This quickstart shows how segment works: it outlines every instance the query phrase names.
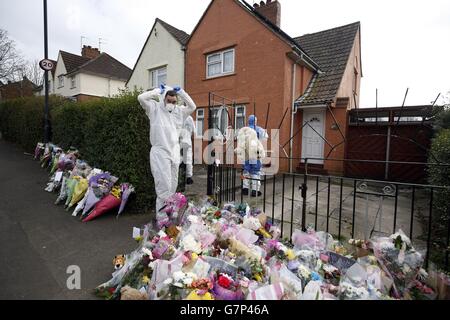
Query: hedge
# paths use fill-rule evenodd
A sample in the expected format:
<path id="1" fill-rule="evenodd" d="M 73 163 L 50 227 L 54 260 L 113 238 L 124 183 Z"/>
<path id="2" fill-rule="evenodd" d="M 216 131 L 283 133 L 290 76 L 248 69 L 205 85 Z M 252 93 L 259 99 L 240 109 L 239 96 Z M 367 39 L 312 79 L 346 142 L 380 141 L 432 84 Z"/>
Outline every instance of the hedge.
<path id="1" fill-rule="evenodd" d="M 436 189 L 434 193 L 433 202 L 432 229 L 433 241 L 436 245 L 433 249 L 431 254 L 438 259 L 438 265 L 443 266 L 445 259 L 445 250 L 441 249 L 447 247 L 447 237 L 450 215 L 450 192 L 447 188 L 446 190 Z M 434 157 L 429 157 L 429 162 L 435 162 L 434 156 L 442 163 L 450 163 L 450 109 L 442 108 L 436 119 L 435 126 L 435 136 L 432 142 L 430 150 Z M 428 165 L 428 173 L 429 177 L 428 182 L 433 185 L 444 186 L 450 186 L 450 167 L 446 166 L 436 166 Z"/>
<path id="2" fill-rule="evenodd" d="M 137 100 L 137 93 L 122 93 L 118 98 L 107 98 L 86 102 L 72 102 L 55 97 L 51 97 L 51 118 L 53 138 L 52 142 L 64 149 L 74 146 L 81 152 L 81 158 L 85 160 L 92 166 L 106 170 L 119 177 L 121 182 L 128 182 L 134 185 L 136 189 L 136 198 L 128 205 L 128 211 L 135 212 L 147 212 L 154 207 L 155 197 L 154 187 L 149 164 L 149 152 L 150 148 L 148 119 Z M 17 143 L 29 152 L 33 152 L 37 142 L 42 141 L 43 133 L 43 108 L 44 100 L 40 96 L 31 98 L 20 99 L 0 104 L 0 129 L 5 140 Z"/>
<path id="3" fill-rule="evenodd" d="M 44 97 L 26 97 L 7 101 L 0 103 L 0 131 L 5 140 L 16 143 L 23 147 L 27 152 L 33 152 L 37 142 L 42 141 L 44 134 Z M 62 104 L 64 100 L 53 95 L 49 100 L 49 105 L 50 109 Z"/>

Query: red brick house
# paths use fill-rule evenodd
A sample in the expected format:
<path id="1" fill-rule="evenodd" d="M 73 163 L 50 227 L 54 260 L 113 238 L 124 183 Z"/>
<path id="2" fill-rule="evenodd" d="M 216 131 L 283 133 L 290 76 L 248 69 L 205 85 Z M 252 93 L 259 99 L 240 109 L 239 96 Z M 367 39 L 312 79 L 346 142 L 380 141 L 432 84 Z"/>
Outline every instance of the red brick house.
<path id="1" fill-rule="evenodd" d="M 39 87 L 31 81 L 26 77 L 24 76 L 21 81 L 13 82 L 9 81 L 5 84 L 0 84 L 0 102 L 3 101 L 24 97 L 29 97 L 34 95 L 34 91 Z"/>
<path id="2" fill-rule="evenodd" d="M 281 159 L 280 164 L 283 171 L 301 169 L 301 158 L 324 158 L 330 153 L 329 158 L 345 158 L 345 143 L 333 149 L 346 136 L 348 111 L 358 105 L 360 81 L 362 75 L 360 47 L 360 26 L 359 22 L 329 30 L 292 38 L 280 29 L 281 5 L 279 1 L 269 1 L 252 6 L 241 0 L 213 0 L 208 7 L 192 33 L 186 45 L 186 88 L 200 108 L 196 113 L 199 130 L 207 128 L 208 120 L 209 91 L 234 100 L 239 106 L 239 113 L 245 120 L 241 119 L 242 124 L 249 116 L 255 112 L 261 126 L 267 122 L 267 129 L 277 129 L 282 121 L 280 132 L 280 156 L 287 154 L 295 160 Z M 343 173 L 342 163 L 332 161 L 310 160 L 328 173 L 339 174 Z M 270 109 L 268 118 L 267 113 L 268 102 Z"/>

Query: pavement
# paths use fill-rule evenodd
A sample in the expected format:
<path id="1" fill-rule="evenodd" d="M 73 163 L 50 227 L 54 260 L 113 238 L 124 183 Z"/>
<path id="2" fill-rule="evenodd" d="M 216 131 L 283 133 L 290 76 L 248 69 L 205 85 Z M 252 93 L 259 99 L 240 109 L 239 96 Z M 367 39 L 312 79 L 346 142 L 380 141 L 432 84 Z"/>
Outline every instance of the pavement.
<path id="1" fill-rule="evenodd" d="M 49 177 L 48 171 L 41 168 L 31 155 L 25 153 L 18 147 L 0 140 L 0 262 L 2 267 L 0 271 L 0 299 L 67 299 L 71 300 L 88 299 L 97 299 L 92 293 L 94 288 L 110 279 L 113 271 L 112 259 L 115 255 L 129 253 L 138 246 L 132 238 L 132 228 L 145 226 L 152 218 L 151 213 L 131 215 L 126 212 L 117 220 L 114 213 L 107 214 L 89 223 L 83 223 L 60 206 L 54 205 L 57 195 L 44 191 Z M 357 199 L 355 206 L 355 236 L 362 238 L 372 235 L 388 235 L 392 230 L 395 206 L 392 198 L 383 198 L 361 194 L 353 195 L 353 186 L 345 184 L 342 191 L 342 235 L 348 240 L 352 226 L 353 199 Z M 290 236 L 292 229 L 300 228 L 302 205 L 301 193 L 298 188 L 302 181 L 301 176 L 295 180 L 286 179 L 284 196 L 282 179 L 278 177 L 273 189 L 273 180 L 268 180 L 266 194 L 265 212 L 283 225 L 285 236 Z M 316 223 L 316 196 L 317 198 L 317 229 L 325 231 L 329 219 L 330 233 L 337 234 L 339 211 L 340 190 L 339 181 L 332 181 L 330 188 L 330 204 L 328 209 L 327 180 L 320 180 L 318 185 L 313 179 L 308 182 L 307 205 L 307 224 Z M 411 217 L 411 197 L 410 190 L 399 190 L 398 208 L 396 216 L 397 228 L 402 228 L 408 232 L 412 217 L 414 224 L 414 241 L 423 232 L 419 218 L 427 209 L 427 195 L 416 194 L 415 210 Z M 190 200 L 198 201 L 205 197 L 207 180 L 206 167 L 196 166 L 194 170 L 194 184 L 187 187 L 185 193 Z M 73 271 L 68 273 L 73 266 L 81 271 L 81 289 L 70 290 L 67 283 L 73 276 Z M 244 202 L 263 210 L 264 204 L 262 198 L 243 198 Z M 236 201 L 241 200 L 240 190 L 236 194 Z M 236 176 L 236 181 L 240 186 L 240 177 Z"/>
<path id="2" fill-rule="evenodd" d="M 118 220 L 113 212 L 88 223 L 82 223 L 78 218 L 74 217 L 61 206 L 54 205 L 57 195 L 44 191 L 49 177 L 48 172 L 40 167 L 38 162 L 33 160 L 32 156 L 24 153 L 21 149 L 0 139 L 0 285 L 0 299 L 70 300 L 98 299 L 92 293 L 94 288 L 110 279 L 113 271 L 112 259 L 115 255 L 129 253 L 137 247 L 137 243 L 132 239 L 132 226 L 142 227 L 152 219 L 150 214 L 129 214 L 125 211 Z M 68 289 L 67 282 L 71 283 L 74 275 L 71 266 L 79 267 L 81 288 L 72 290 Z"/>

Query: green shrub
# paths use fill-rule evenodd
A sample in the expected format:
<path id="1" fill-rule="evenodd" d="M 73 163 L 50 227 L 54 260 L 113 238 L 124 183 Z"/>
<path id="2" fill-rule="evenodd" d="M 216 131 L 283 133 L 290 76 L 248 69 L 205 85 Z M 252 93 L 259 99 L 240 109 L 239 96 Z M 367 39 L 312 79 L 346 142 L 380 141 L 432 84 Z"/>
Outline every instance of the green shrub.
<path id="1" fill-rule="evenodd" d="M 2 133 L 4 139 L 18 144 L 24 148 L 28 152 L 33 152 L 37 142 L 43 140 L 44 134 L 44 97 L 26 97 L 7 101 L 0 104 L 0 130 Z M 59 97 L 53 96 L 49 100 L 49 108 L 51 109 L 60 104 L 63 103 L 63 99 Z"/>
<path id="2" fill-rule="evenodd" d="M 137 93 L 124 93 L 116 98 L 105 98 L 88 102 L 78 103 L 52 97 L 51 117 L 53 138 L 53 142 L 65 149 L 72 146 L 78 148 L 81 154 L 81 158 L 87 161 L 90 165 L 110 172 L 119 177 L 121 182 L 128 182 L 134 185 L 136 189 L 136 196 L 134 200 L 129 202 L 128 211 L 135 212 L 146 212 L 154 208 L 155 196 L 153 181 L 150 170 L 149 159 L 150 144 L 149 139 L 149 126 L 148 119 L 137 100 Z M 37 142 L 42 141 L 43 133 L 43 111 L 44 99 L 39 97 L 20 99 L 0 104 L 0 128 L 6 140 L 20 144 L 29 152 L 33 152 Z"/>
<path id="3" fill-rule="evenodd" d="M 447 247 L 447 242 L 448 225 L 450 217 L 450 189 L 435 189 L 434 193 L 433 202 L 432 228 L 433 242 L 437 245 L 441 258 L 444 259 L 443 254 L 445 251 L 441 250 Z M 441 129 L 433 140 L 431 147 L 431 151 L 438 160 L 443 163 L 450 163 L 450 129 Z M 430 184 L 440 186 L 450 186 L 450 166 L 439 166 L 429 165 L 428 170 Z M 430 157 L 429 162 L 435 162 L 434 158 Z"/>

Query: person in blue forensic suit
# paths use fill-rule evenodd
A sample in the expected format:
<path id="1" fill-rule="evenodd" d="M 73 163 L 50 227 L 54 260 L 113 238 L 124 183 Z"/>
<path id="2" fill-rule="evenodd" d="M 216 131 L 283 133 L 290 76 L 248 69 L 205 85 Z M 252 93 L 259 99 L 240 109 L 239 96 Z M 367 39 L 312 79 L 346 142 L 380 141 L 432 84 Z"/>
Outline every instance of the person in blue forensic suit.
<path id="1" fill-rule="evenodd" d="M 246 160 L 244 164 L 244 168 L 243 175 L 244 177 L 242 195 L 248 195 L 251 190 L 251 196 L 254 197 L 261 196 L 261 190 L 260 192 L 261 184 L 261 175 L 263 174 L 262 169 L 262 165 L 261 160 Z M 258 139 L 261 141 L 268 140 L 268 135 L 266 130 L 258 126 L 257 125 L 257 117 L 254 115 L 250 115 L 248 122 L 248 126 L 256 131 Z"/>

